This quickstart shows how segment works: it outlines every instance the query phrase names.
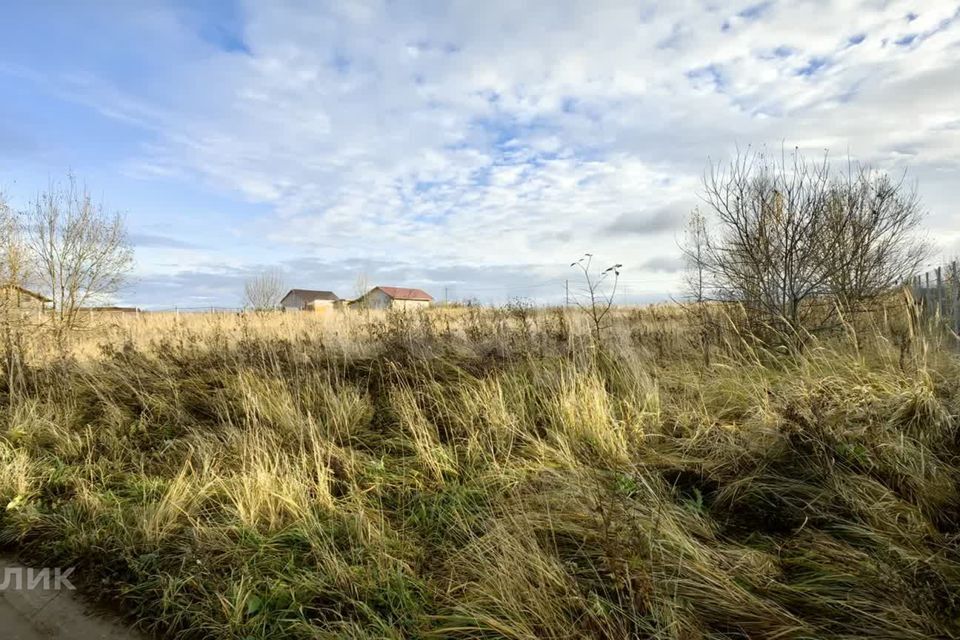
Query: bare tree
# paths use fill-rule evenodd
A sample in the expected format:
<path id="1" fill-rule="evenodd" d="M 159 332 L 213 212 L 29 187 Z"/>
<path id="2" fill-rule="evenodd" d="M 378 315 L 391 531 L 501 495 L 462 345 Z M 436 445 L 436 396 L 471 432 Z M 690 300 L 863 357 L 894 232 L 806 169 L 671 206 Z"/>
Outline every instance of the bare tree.
<path id="1" fill-rule="evenodd" d="M 23 232 L 23 225 L 19 215 L 8 206 L 4 194 L 0 192 L 0 330 L 3 342 L 3 366 L 6 377 L 8 396 L 12 398 L 17 386 L 18 374 L 22 365 L 25 335 L 31 324 L 30 311 L 23 306 L 24 299 L 31 300 L 25 288 L 33 272 L 34 265 Z"/>
<path id="2" fill-rule="evenodd" d="M 685 280 L 687 298 L 699 304 L 706 300 L 707 292 L 707 272 L 708 244 L 709 240 L 705 218 L 697 208 L 690 215 L 681 247 L 684 254 L 686 271 Z"/>
<path id="3" fill-rule="evenodd" d="M 358 308 L 362 310 L 369 310 L 369 304 L 366 295 L 369 291 L 369 277 L 365 271 L 360 271 L 357 276 L 354 283 L 354 300 L 353 304 Z"/>
<path id="4" fill-rule="evenodd" d="M 836 321 L 836 310 L 862 306 L 888 290 L 914 271 L 925 253 L 914 237 L 923 215 L 916 197 L 882 174 L 862 168 L 843 178 L 834 178 L 827 156 L 811 162 L 796 151 L 792 154 L 739 153 L 729 164 L 711 167 L 704 179 L 704 197 L 712 215 L 711 234 L 699 236 L 694 253 L 687 247 L 687 259 L 704 273 L 703 288 L 714 299 L 739 301 L 762 324 L 797 337 L 802 330 L 821 330 Z"/>
<path id="5" fill-rule="evenodd" d="M 585 285 L 585 300 L 576 299 L 577 305 L 588 312 L 592 323 L 592 330 L 595 342 L 599 346 L 602 331 L 605 327 L 604 320 L 611 310 L 615 298 L 617 286 L 622 265 L 618 263 L 608 267 L 598 274 L 594 274 L 591 270 L 593 255 L 588 253 L 569 266 L 578 268 L 583 274 Z M 612 275 L 612 287 L 608 288 L 604 286 Z"/>
<path id="6" fill-rule="evenodd" d="M 119 291 L 133 265 L 133 251 L 128 242 L 124 218 L 118 213 L 107 213 L 101 203 L 95 203 L 87 189 L 80 187 L 71 175 L 64 184 L 53 184 L 37 198 L 27 213 L 28 245 L 37 265 L 37 278 L 53 302 L 53 333 L 58 346 L 62 348 L 69 332 L 82 326 L 84 317 L 80 312 L 83 307 L 102 304 Z"/>
<path id="7" fill-rule="evenodd" d="M 282 272 L 276 268 L 269 268 L 258 275 L 247 280 L 244 287 L 245 297 L 245 305 L 257 311 L 263 311 L 277 308 L 286 291 L 286 288 Z"/>
<path id="8" fill-rule="evenodd" d="M 20 216 L 8 206 L 4 194 L 0 192 L 0 286 L 7 290 L 25 287 L 33 271 L 32 259 L 23 232 L 23 224 Z M 12 299 L 12 293 L 8 291 L 3 295 L 3 300 Z"/>
<path id="9" fill-rule="evenodd" d="M 686 270 L 685 281 L 686 288 L 685 297 L 693 304 L 683 308 L 691 312 L 699 333 L 699 341 L 705 364 L 709 366 L 711 359 L 711 340 L 717 332 L 717 326 L 708 304 L 709 282 L 708 262 L 710 253 L 709 236 L 706 217 L 696 208 L 690 215 L 680 248 L 684 252 Z"/>

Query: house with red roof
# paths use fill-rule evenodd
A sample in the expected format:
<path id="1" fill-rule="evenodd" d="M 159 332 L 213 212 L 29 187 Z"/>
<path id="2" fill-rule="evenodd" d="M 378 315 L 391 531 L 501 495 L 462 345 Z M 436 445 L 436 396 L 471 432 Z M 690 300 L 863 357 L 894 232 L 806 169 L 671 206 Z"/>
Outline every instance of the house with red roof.
<path id="1" fill-rule="evenodd" d="M 415 309 L 428 307 L 433 301 L 433 297 L 421 289 L 387 286 L 377 286 L 356 300 L 353 304 L 373 309 Z"/>

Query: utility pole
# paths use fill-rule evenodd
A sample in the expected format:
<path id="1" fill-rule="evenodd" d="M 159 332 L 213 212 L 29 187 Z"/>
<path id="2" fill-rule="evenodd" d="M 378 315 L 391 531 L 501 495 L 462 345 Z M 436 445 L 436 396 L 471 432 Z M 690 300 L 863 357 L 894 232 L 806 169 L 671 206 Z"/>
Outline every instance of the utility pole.
<path id="1" fill-rule="evenodd" d="M 569 279 L 565 280 L 565 306 L 569 306 Z"/>
<path id="2" fill-rule="evenodd" d="M 448 294 L 448 287 L 444 287 L 444 304 L 447 305 L 449 301 Z"/>

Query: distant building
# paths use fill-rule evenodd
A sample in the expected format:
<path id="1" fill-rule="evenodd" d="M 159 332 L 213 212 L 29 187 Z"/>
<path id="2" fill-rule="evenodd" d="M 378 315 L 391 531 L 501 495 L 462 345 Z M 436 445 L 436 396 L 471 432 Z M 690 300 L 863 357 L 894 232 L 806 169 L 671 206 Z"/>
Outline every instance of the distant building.
<path id="1" fill-rule="evenodd" d="M 97 307 L 83 307 L 78 310 L 82 312 L 113 314 L 137 314 L 142 312 L 141 308 L 135 307 L 109 306 L 101 306 Z"/>
<path id="2" fill-rule="evenodd" d="M 52 308 L 52 300 L 40 294 L 22 287 L 8 284 L 9 285 L 0 285 L 0 305 L 10 308 L 18 308 L 28 310 L 42 310 Z"/>
<path id="3" fill-rule="evenodd" d="M 433 300 L 432 296 L 420 289 L 385 286 L 377 286 L 352 303 L 372 309 L 412 309 L 428 307 Z"/>
<path id="4" fill-rule="evenodd" d="M 291 289 L 280 302 L 281 307 L 285 310 L 302 310 L 325 311 L 330 309 L 340 299 L 336 294 L 330 291 L 324 291 L 297 289 Z"/>

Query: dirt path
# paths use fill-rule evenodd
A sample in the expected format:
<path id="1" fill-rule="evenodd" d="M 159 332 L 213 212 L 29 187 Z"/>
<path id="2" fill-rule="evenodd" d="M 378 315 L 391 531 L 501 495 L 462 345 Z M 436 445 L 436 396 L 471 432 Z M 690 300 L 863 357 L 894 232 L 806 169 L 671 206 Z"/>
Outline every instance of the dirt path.
<path id="1" fill-rule="evenodd" d="M 78 598 L 75 592 L 64 588 L 26 588 L 25 570 L 23 566 L 8 559 L 0 559 L 0 581 L 9 574 L 21 574 L 19 589 L 12 585 L 0 591 L 0 636 L 5 640 L 146 640 L 143 636 L 122 625 L 95 612 Z"/>

